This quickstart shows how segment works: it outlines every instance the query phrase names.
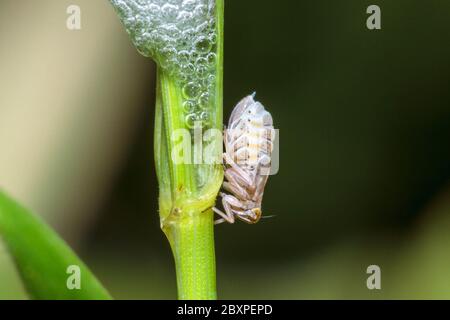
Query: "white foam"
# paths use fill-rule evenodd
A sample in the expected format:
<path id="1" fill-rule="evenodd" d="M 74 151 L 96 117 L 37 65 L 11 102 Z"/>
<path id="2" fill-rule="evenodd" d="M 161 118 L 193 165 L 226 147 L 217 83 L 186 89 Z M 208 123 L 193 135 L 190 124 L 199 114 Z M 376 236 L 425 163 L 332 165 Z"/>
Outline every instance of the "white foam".
<path id="1" fill-rule="evenodd" d="M 210 115 L 207 110 L 211 108 L 211 103 L 215 85 L 216 43 L 217 37 L 215 23 L 215 0 L 110 0 L 117 12 L 138 51 L 145 56 L 153 58 L 156 62 L 166 73 L 175 78 L 183 89 L 184 107 L 186 114 L 187 123 L 191 123 L 193 119 L 200 121 L 206 125 Z"/>

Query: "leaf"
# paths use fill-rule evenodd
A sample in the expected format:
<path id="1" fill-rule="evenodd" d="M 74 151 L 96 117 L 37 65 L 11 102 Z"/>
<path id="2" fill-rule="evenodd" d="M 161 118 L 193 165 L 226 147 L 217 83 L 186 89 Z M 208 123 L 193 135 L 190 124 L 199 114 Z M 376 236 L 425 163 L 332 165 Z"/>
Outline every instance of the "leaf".
<path id="1" fill-rule="evenodd" d="M 94 299 L 111 299 L 109 294 L 91 272 L 62 239 L 38 217 L 21 206 L 0 190 L 0 234 L 15 262 L 30 297 L 34 299 L 79 299 L 83 300 Z M 79 269 L 80 273 L 80 289 L 68 289 L 68 279 L 70 284 Z"/>

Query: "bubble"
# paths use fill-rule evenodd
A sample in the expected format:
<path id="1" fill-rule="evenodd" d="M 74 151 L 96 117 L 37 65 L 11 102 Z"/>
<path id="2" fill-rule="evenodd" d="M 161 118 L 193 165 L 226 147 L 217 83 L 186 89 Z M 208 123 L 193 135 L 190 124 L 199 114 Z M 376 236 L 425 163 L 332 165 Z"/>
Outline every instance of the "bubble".
<path id="1" fill-rule="evenodd" d="M 209 73 L 209 69 L 207 65 L 197 65 L 195 71 L 195 72 L 198 77 L 203 79 L 203 78 L 207 77 L 208 73 Z"/>
<path id="2" fill-rule="evenodd" d="M 169 68 L 169 66 L 170 60 L 168 59 L 164 56 L 159 56 L 158 61 L 159 59 L 159 65 L 164 69 L 168 70 Z"/>
<path id="3" fill-rule="evenodd" d="M 174 78 L 178 85 L 182 88 L 183 106 L 186 114 L 196 113 L 197 118 L 200 117 L 200 106 L 207 107 L 214 94 L 215 86 L 214 67 L 217 61 L 217 57 L 215 53 L 217 39 L 215 23 L 215 0 L 110 0 L 115 7 L 134 43 L 140 53 L 145 56 L 152 57 L 163 70 Z"/>
<path id="4" fill-rule="evenodd" d="M 178 7 L 172 4 L 168 3 L 166 4 L 164 4 L 161 8 L 161 15 L 164 20 L 169 21 L 173 21 L 177 18 L 178 14 Z"/>
<path id="5" fill-rule="evenodd" d="M 198 97 L 200 93 L 201 89 L 201 87 L 197 84 L 194 82 L 189 82 L 183 87 L 182 92 L 185 99 L 194 99 Z"/>
<path id="6" fill-rule="evenodd" d="M 177 50 L 172 46 L 168 46 L 168 47 L 161 49 L 161 55 L 165 56 L 166 58 L 171 59 L 175 58 L 176 54 L 177 54 Z"/>
<path id="7" fill-rule="evenodd" d="M 214 87 L 216 80 L 216 76 L 212 74 L 210 75 L 209 75 L 207 79 L 208 85 L 213 85 Z"/>
<path id="8" fill-rule="evenodd" d="M 209 29 L 209 25 L 208 21 L 204 21 L 204 22 L 198 24 L 195 28 L 195 30 L 196 34 L 200 35 L 204 35 L 208 33 Z"/>
<path id="9" fill-rule="evenodd" d="M 132 16 L 124 20 L 124 25 L 129 28 L 132 26 L 134 27 L 135 22 L 136 24 L 136 19 Z M 131 34 L 135 33 L 134 29 L 128 32 L 130 33 Z"/>
<path id="10" fill-rule="evenodd" d="M 150 57 L 152 52 L 154 51 L 149 50 L 146 45 L 145 42 L 141 42 L 138 40 L 136 40 L 135 46 L 139 53 L 141 53 L 143 56 Z"/>
<path id="11" fill-rule="evenodd" d="M 206 57 L 207 63 L 212 66 L 214 66 L 216 63 L 216 54 L 211 52 L 212 53 L 209 53 Z"/>
<path id="12" fill-rule="evenodd" d="M 182 50 L 178 52 L 178 58 L 181 65 L 185 65 L 189 62 L 190 58 L 190 53 L 186 50 Z"/>
<path id="13" fill-rule="evenodd" d="M 194 28 L 188 28 L 184 29 L 182 34 L 183 40 L 191 42 L 194 37 L 195 37 L 196 33 L 196 32 Z"/>
<path id="14" fill-rule="evenodd" d="M 147 12 L 149 12 L 149 16 L 156 16 L 160 14 L 160 6 L 156 5 L 158 4 L 150 3 L 147 8 Z"/>
<path id="15" fill-rule="evenodd" d="M 214 75 L 209 75 L 206 81 L 206 85 L 205 86 L 207 91 L 211 93 L 213 95 L 215 91 L 216 87 L 216 79 Z"/>
<path id="16" fill-rule="evenodd" d="M 177 19 L 177 20 L 179 23 L 183 23 L 191 19 L 192 19 L 192 13 L 191 13 L 187 11 L 182 11 L 178 14 Z"/>
<path id="17" fill-rule="evenodd" d="M 202 57 L 197 58 L 196 63 L 196 65 L 207 65 L 208 63 L 207 59 L 205 57 L 201 56 Z"/>
<path id="18" fill-rule="evenodd" d="M 190 53 L 190 61 L 195 64 L 199 56 L 199 52 L 195 51 L 196 50 L 191 50 Z"/>
<path id="19" fill-rule="evenodd" d="M 190 63 L 186 64 L 181 67 L 181 75 L 186 77 L 187 78 L 188 78 L 195 73 L 195 68 L 194 64 Z"/>
<path id="20" fill-rule="evenodd" d="M 158 30 L 151 30 L 149 34 L 148 33 L 149 38 L 149 42 L 154 44 L 160 40 L 161 36 Z"/>
<path id="21" fill-rule="evenodd" d="M 173 24 L 168 24 L 160 27 L 160 32 L 163 32 L 166 37 L 173 38 L 179 38 L 179 34 L 180 32 L 178 28 Z"/>
<path id="22" fill-rule="evenodd" d="M 203 125 L 209 125 L 211 120 L 210 115 L 208 112 L 204 111 L 200 114 L 199 118 Z"/>
<path id="23" fill-rule="evenodd" d="M 188 114 L 185 119 L 185 124 L 186 122 L 187 127 L 191 129 L 194 128 L 195 124 L 196 120 L 197 122 L 197 117 L 195 113 L 190 113 L 192 114 Z"/>
<path id="24" fill-rule="evenodd" d="M 215 0 L 211 0 L 209 4 L 208 5 L 208 15 L 214 15 L 215 9 Z"/>
<path id="25" fill-rule="evenodd" d="M 216 44 L 217 42 L 217 35 L 214 33 L 209 36 L 210 41 L 212 44 Z"/>
<path id="26" fill-rule="evenodd" d="M 186 113 L 190 113 L 194 112 L 196 107 L 196 103 L 194 101 L 190 100 L 185 100 L 183 104 L 183 109 Z"/>
<path id="27" fill-rule="evenodd" d="M 184 0 L 182 4 L 183 11 L 184 10 L 189 11 L 193 11 L 195 9 L 197 2 L 196 0 Z"/>
<path id="28" fill-rule="evenodd" d="M 208 7 L 202 4 L 198 4 L 195 8 L 193 12 L 193 15 L 199 18 L 205 18 L 207 15 L 208 11 Z"/>
<path id="29" fill-rule="evenodd" d="M 210 97 L 208 92 L 205 92 L 201 94 L 198 99 L 198 105 L 203 109 L 208 107 L 209 103 Z"/>
<path id="30" fill-rule="evenodd" d="M 210 40 L 205 36 L 200 36 L 196 41 L 194 45 L 196 51 L 203 54 L 204 53 L 209 53 L 212 47 Z"/>

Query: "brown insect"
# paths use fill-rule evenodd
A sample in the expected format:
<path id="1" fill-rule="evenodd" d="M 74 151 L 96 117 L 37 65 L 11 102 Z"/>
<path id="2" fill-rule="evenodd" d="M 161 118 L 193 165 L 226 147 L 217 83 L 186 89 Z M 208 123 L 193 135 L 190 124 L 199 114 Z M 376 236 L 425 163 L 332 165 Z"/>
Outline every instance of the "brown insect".
<path id="1" fill-rule="evenodd" d="M 221 218 L 215 221 L 216 224 L 224 222 L 234 223 L 236 218 L 251 224 L 257 223 L 262 215 L 261 207 L 264 190 L 271 169 L 271 158 L 273 147 L 274 129 L 271 115 L 260 102 L 255 102 L 254 94 L 246 97 L 238 103 L 231 114 L 228 127 L 225 131 L 224 136 L 225 151 L 223 155 L 225 174 L 225 180 L 222 188 L 230 194 L 221 192 L 222 201 L 224 212 L 216 208 L 212 208 Z"/>

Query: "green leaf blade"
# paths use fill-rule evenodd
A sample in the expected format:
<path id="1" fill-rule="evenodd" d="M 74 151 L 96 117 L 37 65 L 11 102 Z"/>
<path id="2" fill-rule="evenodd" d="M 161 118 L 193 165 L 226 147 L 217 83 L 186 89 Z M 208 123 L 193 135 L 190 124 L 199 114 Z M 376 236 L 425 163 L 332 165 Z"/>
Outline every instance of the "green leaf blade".
<path id="1" fill-rule="evenodd" d="M 0 190 L 0 234 L 9 252 L 13 258 L 26 288 L 31 298 L 36 299 L 100 300 L 111 299 L 109 294 L 87 267 L 61 238 L 38 217 L 28 211 Z M 68 279 L 73 274 L 67 271 L 69 266 L 77 266 L 80 271 L 80 289 L 69 289 L 67 285 Z"/>

